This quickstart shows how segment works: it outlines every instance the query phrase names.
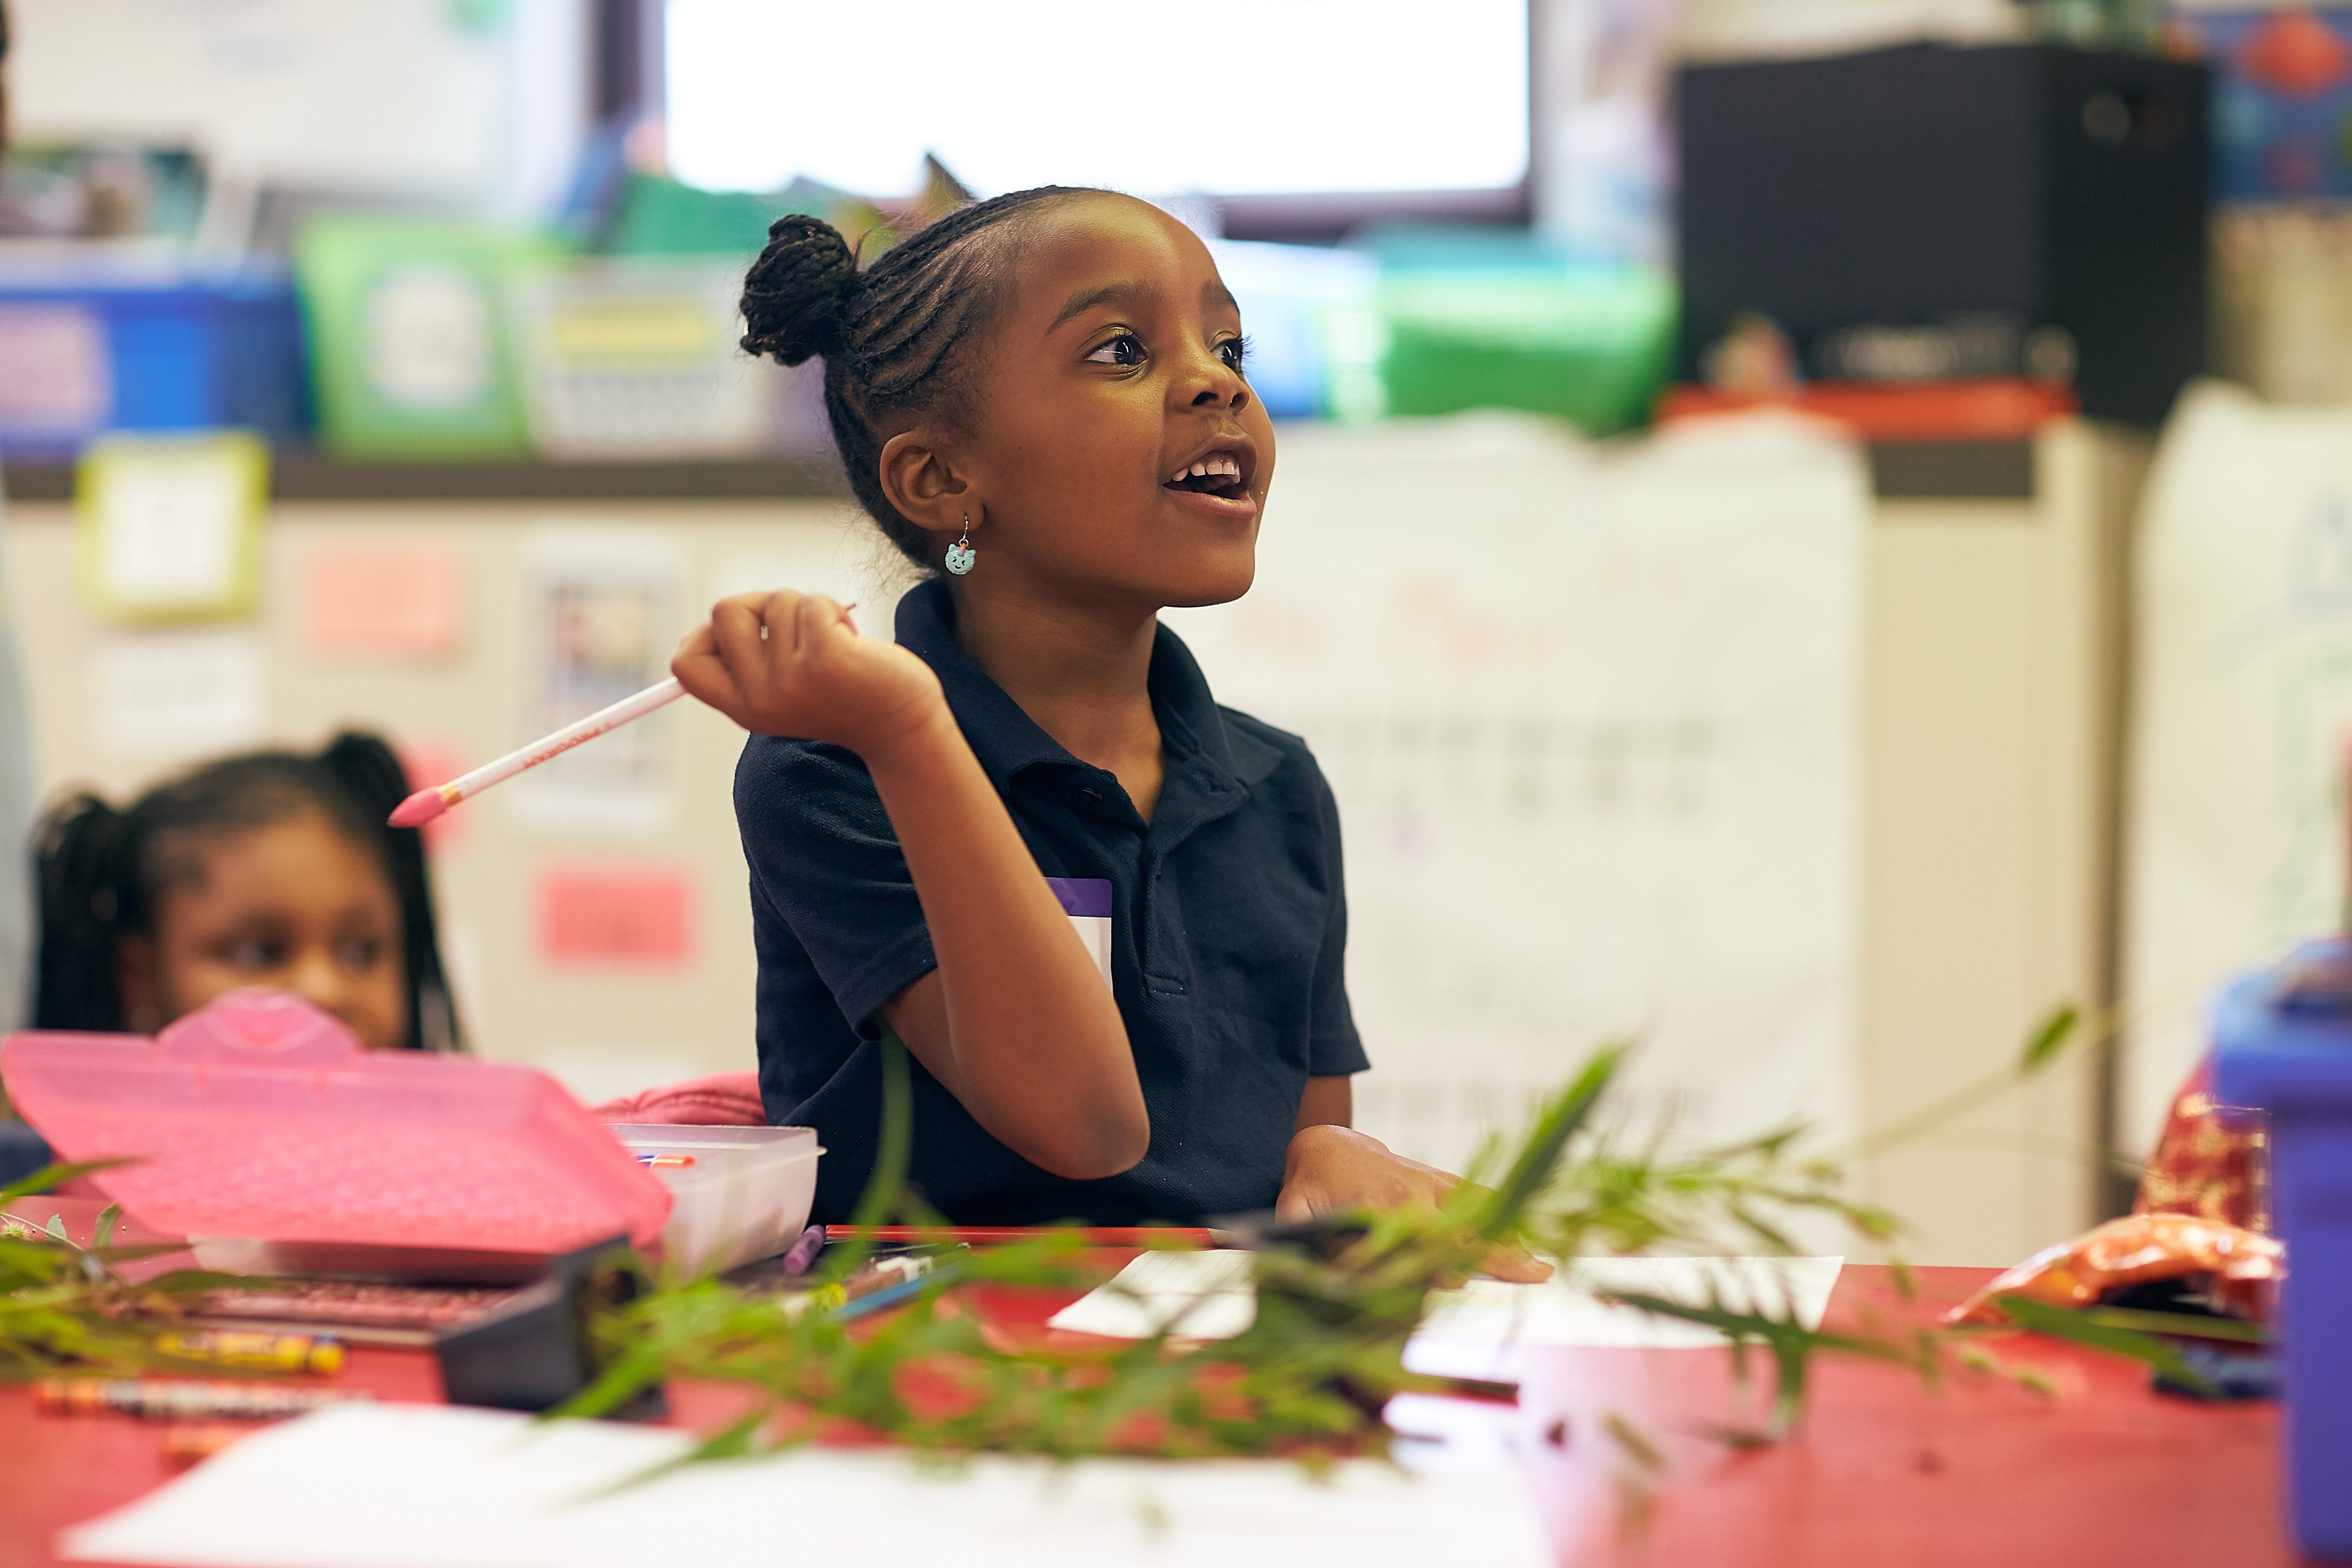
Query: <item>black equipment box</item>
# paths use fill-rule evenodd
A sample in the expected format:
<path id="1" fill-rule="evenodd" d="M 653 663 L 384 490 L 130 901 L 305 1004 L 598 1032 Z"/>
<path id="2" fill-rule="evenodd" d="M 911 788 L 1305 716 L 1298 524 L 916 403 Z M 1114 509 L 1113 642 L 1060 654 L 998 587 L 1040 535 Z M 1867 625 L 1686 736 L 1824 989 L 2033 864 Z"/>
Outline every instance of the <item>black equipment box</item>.
<path id="1" fill-rule="evenodd" d="M 1682 295 L 1680 375 L 1705 381 L 1708 350 L 1748 313 L 1765 317 L 1788 337 L 1806 376 L 1831 381 L 1909 381 L 2003 374 L 2073 380 L 2086 416 L 2153 425 L 2206 357 L 2209 73 L 2203 64 L 2034 44 L 1968 47 L 1924 44 L 1827 58 L 1697 66 L 1678 72 L 1676 107 L 1681 166 L 1677 241 Z"/>

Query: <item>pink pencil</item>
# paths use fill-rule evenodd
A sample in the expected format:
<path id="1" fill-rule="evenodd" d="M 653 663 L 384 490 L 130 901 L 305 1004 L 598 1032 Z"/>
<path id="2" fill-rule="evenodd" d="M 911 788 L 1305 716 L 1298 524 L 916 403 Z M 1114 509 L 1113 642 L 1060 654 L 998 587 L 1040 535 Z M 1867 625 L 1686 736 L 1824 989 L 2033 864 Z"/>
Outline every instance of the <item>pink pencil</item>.
<path id="1" fill-rule="evenodd" d="M 645 690 L 577 721 L 541 740 L 439 786 L 421 790 L 409 796 L 390 815 L 389 825 L 394 827 L 415 827 L 438 816 L 451 807 L 489 787 L 660 708 L 683 695 L 683 688 L 674 676 Z"/>

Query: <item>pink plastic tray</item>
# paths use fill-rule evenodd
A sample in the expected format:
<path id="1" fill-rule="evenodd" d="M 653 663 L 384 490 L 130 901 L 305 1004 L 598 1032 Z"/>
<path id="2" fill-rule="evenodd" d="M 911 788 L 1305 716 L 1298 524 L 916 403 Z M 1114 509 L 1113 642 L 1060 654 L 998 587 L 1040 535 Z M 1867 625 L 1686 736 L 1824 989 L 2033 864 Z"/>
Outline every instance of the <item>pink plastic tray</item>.
<path id="1" fill-rule="evenodd" d="M 217 999 L 157 1036 L 19 1032 L 0 1046 L 0 1075 L 16 1109 L 67 1162 L 129 1156 L 139 1163 L 99 1173 L 93 1183 L 146 1226 L 171 1234 L 341 1248 L 403 1248 L 518 1256 L 556 1254 L 623 1234 L 641 1247 L 656 1241 L 672 1206 L 669 1192 L 550 1076 L 519 1065 L 399 1052 L 367 1052 L 336 1019 L 282 992 L 243 991 Z"/>

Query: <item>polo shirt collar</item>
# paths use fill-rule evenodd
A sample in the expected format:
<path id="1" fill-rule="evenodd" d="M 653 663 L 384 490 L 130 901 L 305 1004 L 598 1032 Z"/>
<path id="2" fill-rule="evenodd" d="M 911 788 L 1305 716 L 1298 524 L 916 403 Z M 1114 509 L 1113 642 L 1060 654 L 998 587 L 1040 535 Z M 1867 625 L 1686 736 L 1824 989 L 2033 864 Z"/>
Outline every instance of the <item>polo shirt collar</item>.
<path id="1" fill-rule="evenodd" d="M 1007 791 L 1016 774 L 1036 764 L 1088 768 L 1051 737 L 963 650 L 955 637 L 953 600 L 944 578 L 921 582 L 903 595 L 896 612 L 896 639 L 934 668 L 954 717 L 1000 795 Z M 1172 773 L 1195 760 L 1208 772 L 1244 787 L 1265 778 L 1282 760 L 1279 751 L 1227 726 L 1196 661 L 1175 633 L 1162 624 L 1157 630 L 1149 679 Z"/>

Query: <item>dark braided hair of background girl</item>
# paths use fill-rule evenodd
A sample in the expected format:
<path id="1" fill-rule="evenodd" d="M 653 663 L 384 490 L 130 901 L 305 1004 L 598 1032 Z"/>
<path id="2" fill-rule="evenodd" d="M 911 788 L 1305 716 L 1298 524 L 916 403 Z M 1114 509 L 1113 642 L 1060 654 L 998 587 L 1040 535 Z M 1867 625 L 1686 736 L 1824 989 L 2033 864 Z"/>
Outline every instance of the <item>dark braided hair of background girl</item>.
<path id="1" fill-rule="evenodd" d="M 897 547 L 917 564 L 936 567 L 947 542 L 898 513 L 880 487 L 877 459 L 886 439 L 924 417 L 958 416 L 971 384 L 971 353 L 981 346 L 1001 307 L 1024 223 L 1052 204 L 1100 193 L 1082 187 L 1045 186 L 1001 195 L 961 208 L 893 246 L 862 272 L 845 237 L 827 222 L 803 215 L 787 215 L 770 226 L 770 242 L 746 276 L 740 307 L 748 328 L 741 348 L 791 365 L 824 358 L 824 405 L 856 498 Z"/>
<path id="2" fill-rule="evenodd" d="M 120 1030 L 125 1026 L 116 972 L 119 938 L 152 932 L 153 903 L 171 855 L 189 839 L 259 826 L 316 809 L 352 841 L 377 852 L 401 909 L 411 1049 L 457 1049 L 459 1037 L 439 952 L 425 858 L 418 831 L 389 828 L 384 820 L 410 791 L 398 761 L 384 741 L 347 731 L 313 756 L 277 750 L 221 759 L 152 788 L 122 812 L 86 791 L 63 799 L 45 817 L 37 835 L 41 928 L 33 1026 L 54 1029 Z"/>

